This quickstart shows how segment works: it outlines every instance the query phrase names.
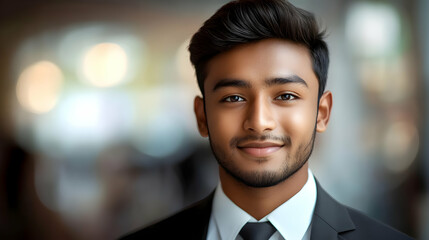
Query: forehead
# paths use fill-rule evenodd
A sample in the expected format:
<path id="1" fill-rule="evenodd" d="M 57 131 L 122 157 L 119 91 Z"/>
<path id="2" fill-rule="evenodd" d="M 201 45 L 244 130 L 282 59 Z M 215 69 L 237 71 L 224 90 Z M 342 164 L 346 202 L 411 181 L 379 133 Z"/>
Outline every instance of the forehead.
<path id="1" fill-rule="evenodd" d="M 267 79 L 291 75 L 296 75 L 305 80 L 305 81 L 310 88 L 318 88 L 318 82 L 312 67 L 312 63 L 308 49 L 304 46 L 286 40 L 274 39 L 267 39 L 256 42 L 240 45 L 226 52 L 220 54 L 211 59 L 208 63 L 206 69 L 205 90 L 211 89 L 218 81 L 226 78 L 237 79 L 261 83 Z"/>

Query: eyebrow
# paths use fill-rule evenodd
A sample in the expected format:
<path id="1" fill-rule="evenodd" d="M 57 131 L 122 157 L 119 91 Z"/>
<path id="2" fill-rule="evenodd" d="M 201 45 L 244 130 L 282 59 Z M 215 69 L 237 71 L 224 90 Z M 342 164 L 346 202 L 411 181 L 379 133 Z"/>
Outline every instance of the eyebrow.
<path id="1" fill-rule="evenodd" d="M 243 80 L 235 79 L 223 79 L 218 82 L 217 82 L 212 91 L 214 92 L 220 88 L 231 87 L 247 88 L 251 88 L 251 84 L 248 82 Z"/>
<path id="2" fill-rule="evenodd" d="M 292 83 L 296 83 L 301 84 L 308 88 L 308 86 L 306 82 L 300 77 L 296 75 L 289 75 L 291 76 L 284 77 L 280 77 L 271 79 L 267 79 L 265 82 L 266 86 L 270 87 L 271 86 L 276 85 L 280 85 Z"/>
<path id="3" fill-rule="evenodd" d="M 268 88 L 269 87 L 277 85 L 281 85 L 293 83 L 301 84 L 306 87 L 308 88 L 308 86 L 306 82 L 300 77 L 296 75 L 291 75 L 289 76 L 283 77 L 279 77 L 265 80 L 265 84 Z M 214 92 L 215 91 L 221 88 L 230 87 L 246 88 L 250 88 L 253 86 L 247 81 L 236 79 L 223 79 L 218 82 L 217 82 L 212 91 Z"/>

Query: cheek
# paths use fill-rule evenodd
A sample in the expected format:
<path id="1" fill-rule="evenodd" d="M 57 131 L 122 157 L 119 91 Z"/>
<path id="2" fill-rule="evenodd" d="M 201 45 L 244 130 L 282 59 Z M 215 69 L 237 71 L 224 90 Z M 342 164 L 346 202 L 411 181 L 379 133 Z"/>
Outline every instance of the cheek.
<path id="1" fill-rule="evenodd" d="M 281 120 L 281 125 L 285 132 L 293 138 L 291 139 L 303 138 L 307 138 L 307 134 L 308 135 L 313 133 L 316 121 L 316 110 L 311 107 L 302 107 L 296 106 L 296 107 L 289 109 L 282 114 Z"/>
<path id="2" fill-rule="evenodd" d="M 210 133 L 211 140 L 217 140 L 222 141 L 225 143 L 229 142 L 229 139 L 234 136 L 237 130 L 240 129 L 240 119 L 238 115 L 233 112 L 226 111 L 215 108 L 211 108 L 210 112 L 207 112 L 207 122 Z"/>

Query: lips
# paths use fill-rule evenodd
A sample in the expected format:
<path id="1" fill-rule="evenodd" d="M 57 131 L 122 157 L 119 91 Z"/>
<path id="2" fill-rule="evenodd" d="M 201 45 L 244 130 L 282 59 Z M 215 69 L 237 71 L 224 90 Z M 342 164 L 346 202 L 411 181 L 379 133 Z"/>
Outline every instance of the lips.
<path id="1" fill-rule="evenodd" d="M 257 157 L 264 157 L 269 155 L 277 151 L 283 147 L 284 145 L 279 143 L 271 142 L 249 142 L 247 143 L 238 145 L 237 148 L 252 156 Z"/>

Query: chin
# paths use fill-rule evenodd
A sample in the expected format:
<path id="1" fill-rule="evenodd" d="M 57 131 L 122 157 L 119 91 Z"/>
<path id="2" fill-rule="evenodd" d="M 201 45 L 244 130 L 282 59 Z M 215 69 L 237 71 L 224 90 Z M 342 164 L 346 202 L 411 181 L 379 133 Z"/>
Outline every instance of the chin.
<path id="1" fill-rule="evenodd" d="M 283 176 L 277 172 L 271 171 L 253 171 L 241 176 L 236 176 L 236 179 L 248 186 L 250 187 L 261 188 L 274 186 L 284 181 L 289 177 L 287 176 Z"/>

